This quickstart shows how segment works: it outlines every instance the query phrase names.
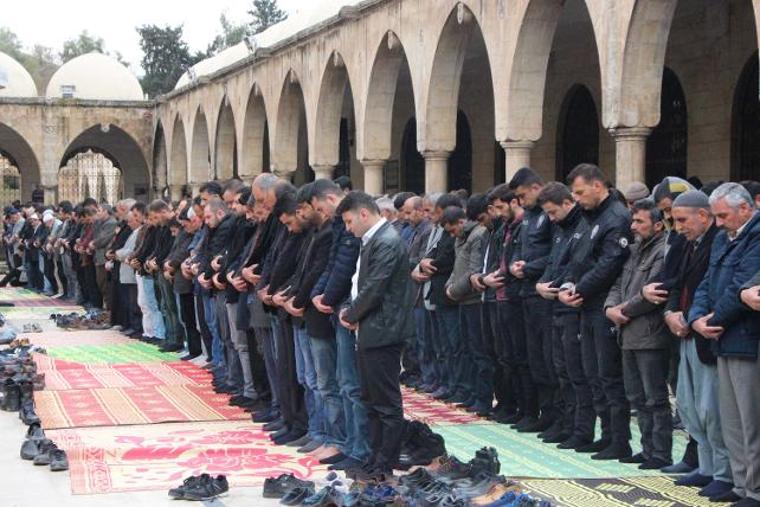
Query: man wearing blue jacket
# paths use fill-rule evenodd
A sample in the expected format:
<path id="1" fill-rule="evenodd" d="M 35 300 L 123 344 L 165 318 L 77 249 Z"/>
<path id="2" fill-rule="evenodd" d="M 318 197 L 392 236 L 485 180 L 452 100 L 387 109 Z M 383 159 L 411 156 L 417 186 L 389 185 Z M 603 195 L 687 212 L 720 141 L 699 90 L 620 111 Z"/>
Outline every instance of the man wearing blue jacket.
<path id="1" fill-rule="evenodd" d="M 760 400 L 757 389 L 760 384 L 760 368 L 758 364 L 758 346 L 760 342 L 760 314 L 752 310 L 742 299 L 753 303 L 758 291 L 751 279 L 760 269 L 760 215 L 756 211 L 753 199 L 744 187 L 736 183 L 725 183 L 712 192 L 709 201 L 716 223 L 722 230 L 714 239 L 707 273 L 697 290 L 689 314 L 688 321 L 692 329 L 709 340 L 714 340 L 713 348 L 718 357 L 719 402 L 724 442 L 729 452 L 734 485 L 734 489 L 710 500 L 721 502 L 733 502 L 740 507 L 760 506 Z"/>

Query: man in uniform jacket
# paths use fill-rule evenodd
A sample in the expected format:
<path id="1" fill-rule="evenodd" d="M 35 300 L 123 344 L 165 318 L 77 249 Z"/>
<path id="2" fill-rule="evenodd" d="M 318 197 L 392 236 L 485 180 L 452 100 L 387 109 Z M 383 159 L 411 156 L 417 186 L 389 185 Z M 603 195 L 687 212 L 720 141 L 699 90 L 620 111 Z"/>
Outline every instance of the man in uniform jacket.
<path id="1" fill-rule="evenodd" d="M 414 331 L 413 302 L 414 293 L 408 270 L 408 252 L 402 239 L 391 225 L 381 217 L 373 198 L 363 192 L 353 191 L 344 198 L 337 210 L 352 233 L 362 241 L 362 251 L 357 263 L 357 272 L 353 277 L 350 301 L 340 313 L 340 324 L 357 332 L 357 360 L 363 399 L 367 408 L 369 437 L 371 452 L 363 467 L 355 472 L 357 479 L 382 479 L 391 474 L 399 456 L 404 423 L 402 401 L 399 382 L 401 353 L 405 342 Z"/>
<path id="2" fill-rule="evenodd" d="M 717 224 L 722 230 L 713 241 L 708 271 L 698 288 L 687 320 L 694 331 L 713 342 L 713 349 L 718 357 L 719 403 L 723 437 L 729 453 L 734 485 L 732 490 L 712 498 L 718 501 L 730 501 L 743 505 L 760 505 L 760 423 L 760 402 L 757 388 L 760 384 L 760 368 L 758 364 L 758 347 L 760 343 L 760 314 L 745 303 L 756 301 L 757 288 L 747 287 L 758 285 L 751 279 L 760 269 L 760 215 L 756 211 L 754 201 L 744 187 L 736 183 L 724 183 L 710 195 L 710 205 Z"/>
<path id="3" fill-rule="evenodd" d="M 509 267 L 511 274 L 522 282 L 520 292 L 524 313 L 528 357 L 532 379 L 537 391 L 540 414 L 539 420 L 533 425 L 520 429 L 526 432 L 545 432 L 552 427 L 561 412 L 562 400 L 557 396 L 558 382 L 554 371 L 552 356 L 551 317 L 552 303 L 536 294 L 535 285 L 548 265 L 552 244 L 552 224 L 537 201 L 543 185 L 541 178 L 530 168 L 521 168 L 514 176 L 508 185 L 514 191 L 525 210 L 517 241 Z M 552 435 L 558 430 L 554 427 Z"/>
<path id="4" fill-rule="evenodd" d="M 583 369 L 580 335 L 580 310 L 557 302 L 557 296 L 572 255 L 587 226 L 580 206 L 576 204 L 569 189 L 561 183 L 553 182 L 546 185 L 539 195 L 539 202 L 550 220 L 555 224 L 552 250 L 549 264 L 536 285 L 537 292 L 546 299 L 553 302 L 552 328 L 553 366 L 557 376 L 564 405 L 564 411 L 553 431 L 549 430 L 542 440 L 548 443 L 557 442 L 560 449 L 573 449 L 592 443 L 596 416 L 590 385 Z"/>
<path id="5" fill-rule="evenodd" d="M 583 358 L 585 372 L 591 383 L 595 409 L 602 422 L 602 438 L 588 446 L 577 448 L 577 452 L 596 452 L 591 458 L 604 460 L 625 458 L 631 456 L 630 439 L 630 406 L 626 396 L 623 379 L 620 347 L 614 337 L 614 326 L 605 315 L 603 306 L 610 289 L 619 275 L 629 254 L 628 246 L 631 240 L 630 214 L 626 206 L 611 194 L 606 177 L 599 167 L 589 164 L 580 164 L 569 174 L 568 179 L 577 202 L 583 209 L 588 225 L 588 230 L 579 241 L 579 247 L 575 250 L 559 296 L 561 303 L 581 309 Z"/>
<path id="6" fill-rule="evenodd" d="M 658 469 L 672 464 L 672 421 L 667 378 L 670 355 L 670 333 L 666 326 L 660 307 L 642 298 L 642 288 L 658 275 L 662 268 L 667 237 L 665 233 L 662 214 L 652 201 L 642 200 L 632 204 L 632 227 L 637 241 L 630 247 L 631 253 L 620 275 L 610 291 L 605 304 L 606 316 L 617 325 L 623 357 L 623 369 L 626 393 L 631 404 L 637 411 L 637 418 L 641 434 L 642 452 L 620 461 L 628 463 L 639 463 L 639 469 Z"/>

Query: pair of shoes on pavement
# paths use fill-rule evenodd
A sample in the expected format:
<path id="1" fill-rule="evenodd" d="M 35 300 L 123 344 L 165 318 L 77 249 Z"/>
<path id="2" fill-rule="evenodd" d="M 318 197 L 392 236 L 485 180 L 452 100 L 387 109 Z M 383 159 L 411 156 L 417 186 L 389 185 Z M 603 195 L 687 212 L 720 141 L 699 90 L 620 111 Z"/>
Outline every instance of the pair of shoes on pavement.
<path id="1" fill-rule="evenodd" d="M 225 475 L 220 475 L 214 477 L 204 473 L 198 476 L 193 476 L 186 478 L 181 486 L 170 489 L 168 493 L 171 498 L 195 501 L 203 501 L 210 500 L 226 493 L 229 491 L 229 485 Z"/>
<path id="2" fill-rule="evenodd" d="M 68 470 L 69 466 L 67 456 L 64 450 L 58 448 L 54 442 L 46 438 L 39 424 L 34 424 L 29 427 L 26 439 L 22 445 L 20 452 L 21 459 L 32 461 L 35 466 L 49 466 L 50 470 L 55 472 Z"/>

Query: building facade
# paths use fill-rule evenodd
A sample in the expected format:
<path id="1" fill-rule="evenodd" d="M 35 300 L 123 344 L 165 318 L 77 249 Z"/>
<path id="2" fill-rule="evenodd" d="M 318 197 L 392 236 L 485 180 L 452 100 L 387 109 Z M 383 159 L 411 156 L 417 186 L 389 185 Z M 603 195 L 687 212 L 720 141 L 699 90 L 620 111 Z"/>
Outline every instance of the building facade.
<path id="1" fill-rule="evenodd" d="M 531 165 L 547 179 L 562 179 L 577 162 L 597 162 L 621 189 L 633 181 L 657 182 L 664 175 L 696 176 L 703 180 L 760 179 L 760 117 L 757 24 L 760 0 L 321 0 L 266 31 L 195 66 L 180 79 L 175 90 L 153 102 L 48 93 L 46 99 L 15 97 L 0 89 L 0 150 L 18 162 L 24 191 L 39 182 L 53 198 L 60 169 L 69 155 L 85 149 L 107 153 L 124 174 L 124 192 L 177 195 L 210 179 L 236 176 L 246 179 L 267 170 L 300 183 L 314 177 L 350 175 L 356 186 L 376 194 L 401 190 L 434 191 L 463 188 L 477 192 L 508 178 L 521 166 Z"/>

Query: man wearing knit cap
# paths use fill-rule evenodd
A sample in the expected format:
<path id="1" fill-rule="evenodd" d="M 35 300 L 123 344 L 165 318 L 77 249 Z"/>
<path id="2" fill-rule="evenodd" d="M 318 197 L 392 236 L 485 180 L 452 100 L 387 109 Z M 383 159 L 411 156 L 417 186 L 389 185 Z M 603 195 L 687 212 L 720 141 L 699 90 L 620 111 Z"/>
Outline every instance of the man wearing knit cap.
<path id="1" fill-rule="evenodd" d="M 711 342 L 693 331 L 685 321 L 692 303 L 694 295 L 708 268 L 711 248 L 718 229 L 715 225 L 707 195 L 700 191 L 690 190 L 678 196 L 672 203 L 672 213 L 676 230 L 687 242 L 677 265 L 676 275 L 671 283 L 659 284 L 656 297 L 649 298 L 652 303 L 663 304 L 666 323 L 673 334 L 679 338 L 680 363 L 678 372 L 677 401 L 681 417 L 689 434 L 698 444 L 699 468 L 677 480 L 677 485 L 702 487 L 701 495 L 715 497 L 732 489 L 732 479 L 728 453 L 723 440 L 718 407 L 718 376 L 715 356 L 711 349 Z"/>
<path id="2" fill-rule="evenodd" d="M 637 181 L 630 184 L 626 190 L 624 191 L 624 195 L 628 205 L 629 210 L 635 202 L 642 199 L 649 198 L 650 192 L 647 186 L 641 182 Z"/>

